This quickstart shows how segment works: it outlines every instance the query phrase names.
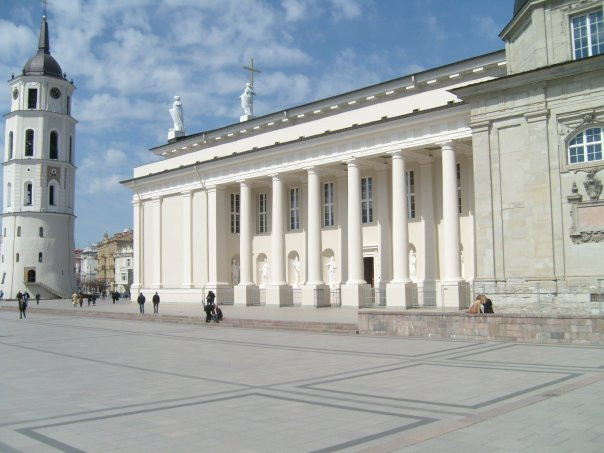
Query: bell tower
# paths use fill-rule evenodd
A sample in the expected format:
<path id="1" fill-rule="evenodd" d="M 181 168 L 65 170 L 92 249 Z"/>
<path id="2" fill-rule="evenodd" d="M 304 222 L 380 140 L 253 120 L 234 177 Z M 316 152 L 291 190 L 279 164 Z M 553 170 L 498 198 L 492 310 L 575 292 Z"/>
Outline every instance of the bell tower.
<path id="1" fill-rule="evenodd" d="M 37 52 L 25 63 L 21 75 L 12 77 L 9 82 L 11 98 L 10 112 L 5 115 L 5 146 L 3 164 L 3 187 L 2 240 L 0 270 L 0 288 L 4 293 L 4 298 L 15 298 L 18 292 L 28 291 L 32 296 L 38 293 L 44 298 L 58 298 L 69 297 L 75 288 L 74 250 L 75 136 L 76 121 L 71 115 L 71 100 L 76 87 L 66 77 L 57 61 L 50 54 L 49 29 L 46 16 L 42 16 Z"/>

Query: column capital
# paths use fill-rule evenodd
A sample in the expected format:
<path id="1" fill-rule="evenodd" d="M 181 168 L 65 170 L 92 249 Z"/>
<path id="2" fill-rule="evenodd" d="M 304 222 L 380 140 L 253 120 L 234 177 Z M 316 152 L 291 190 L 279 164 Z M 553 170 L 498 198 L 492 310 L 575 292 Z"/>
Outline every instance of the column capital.
<path id="1" fill-rule="evenodd" d="M 403 151 L 400 149 L 397 150 L 389 151 L 386 153 L 391 156 L 393 159 L 396 158 L 403 158 Z"/>
<path id="2" fill-rule="evenodd" d="M 358 167 L 360 163 L 358 158 L 356 157 L 350 157 L 342 160 L 342 163 L 344 163 L 348 166 L 346 167 Z"/>
<path id="3" fill-rule="evenodd" d="M 441 142 L 437 142 L 436 145 L 441 147 L 441 149 L 453 149 L 453 140 L 448 140 Z"/>

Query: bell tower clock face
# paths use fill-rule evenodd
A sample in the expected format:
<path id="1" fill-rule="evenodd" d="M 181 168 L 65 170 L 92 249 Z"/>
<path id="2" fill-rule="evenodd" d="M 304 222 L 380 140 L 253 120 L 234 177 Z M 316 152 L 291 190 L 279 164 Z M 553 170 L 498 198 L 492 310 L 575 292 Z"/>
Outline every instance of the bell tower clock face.
<path id="1" fill-rule="evenodd" d="M 12 92 L 12 96 L 15 101 L 17 99 L 19 94 L 19 90 L 16 88 L 14 88 Z"/>
<path id="2" fill-rule="evenodd" d="M 57 87 L 54 87 L 50 89 L 50 94 L 52 98 L 56 99 L 60 98 L 61 94 L 61 92 Z"/>

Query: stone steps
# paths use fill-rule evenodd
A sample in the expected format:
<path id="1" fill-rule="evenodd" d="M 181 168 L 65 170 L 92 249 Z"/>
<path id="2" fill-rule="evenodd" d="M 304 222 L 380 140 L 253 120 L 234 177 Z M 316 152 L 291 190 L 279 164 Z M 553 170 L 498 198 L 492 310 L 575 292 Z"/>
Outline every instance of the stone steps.
<path id="1" fill-rule="evenodd" d="M 27 312 L 64 316 L 89 317 L 138 321 L 151 322 L 165 322 L 179 324 L 203 325 L 214 328 L 226 327 L 256 329 L 302 331 L 331 333 L 354 334 L 358 333 L 358 325 L 354 323 L 345 323 L 306 321 L 295 321 L 260 319 L 226 318 L 219 323 L 205 323 L 205 313 L 199 316 L 169 315 L 148 313 L 144 315 L 137 313 L 127 313 L 96 311 L 83 311 L 79 309 L 60 309 L 33 307 L 29 306 Z M 0 307 L 0 311 L 7 311 L 18 312 L 17 307 Z"/>

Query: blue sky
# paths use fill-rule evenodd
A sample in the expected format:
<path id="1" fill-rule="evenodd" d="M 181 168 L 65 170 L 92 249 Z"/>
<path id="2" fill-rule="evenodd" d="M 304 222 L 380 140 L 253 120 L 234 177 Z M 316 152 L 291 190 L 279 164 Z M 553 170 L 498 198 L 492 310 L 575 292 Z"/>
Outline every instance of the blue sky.
<path id="1" fill-rule="evenodd" d="M 104 232 L 114 233 L 132 226 L 131 192 L 118 182 L 131 177 L 133 167 L 156 159 L 148 149 L 166 142 L 172 121 L 168 112 L 174 95 L 181 95 L 187 133 L 196 133 L 238 122 L 241 113 L 239 97 L 249 76 L 241 67 L 252 58 L 262 73 L 256 76 L 254 112 L 257 116 L 445 64 L 504 48 L 498 34 L 512 17 L 514 0 L 76 0 L 52 0 L 48 6 L 51 52 L 78 89 L 74 97 L 72 113 L 79 122 L 76 134 L 76 247 L 82 247 L 101 240 Z M 7 81 L 12 73 L 19 74 L 28 58 L 35 53 L 43 7 L 39 0 L 0 0 L 0 75 Z M 8 112 L 10 95 L 7 83 L 0 93 L 0 105 Z"/>

